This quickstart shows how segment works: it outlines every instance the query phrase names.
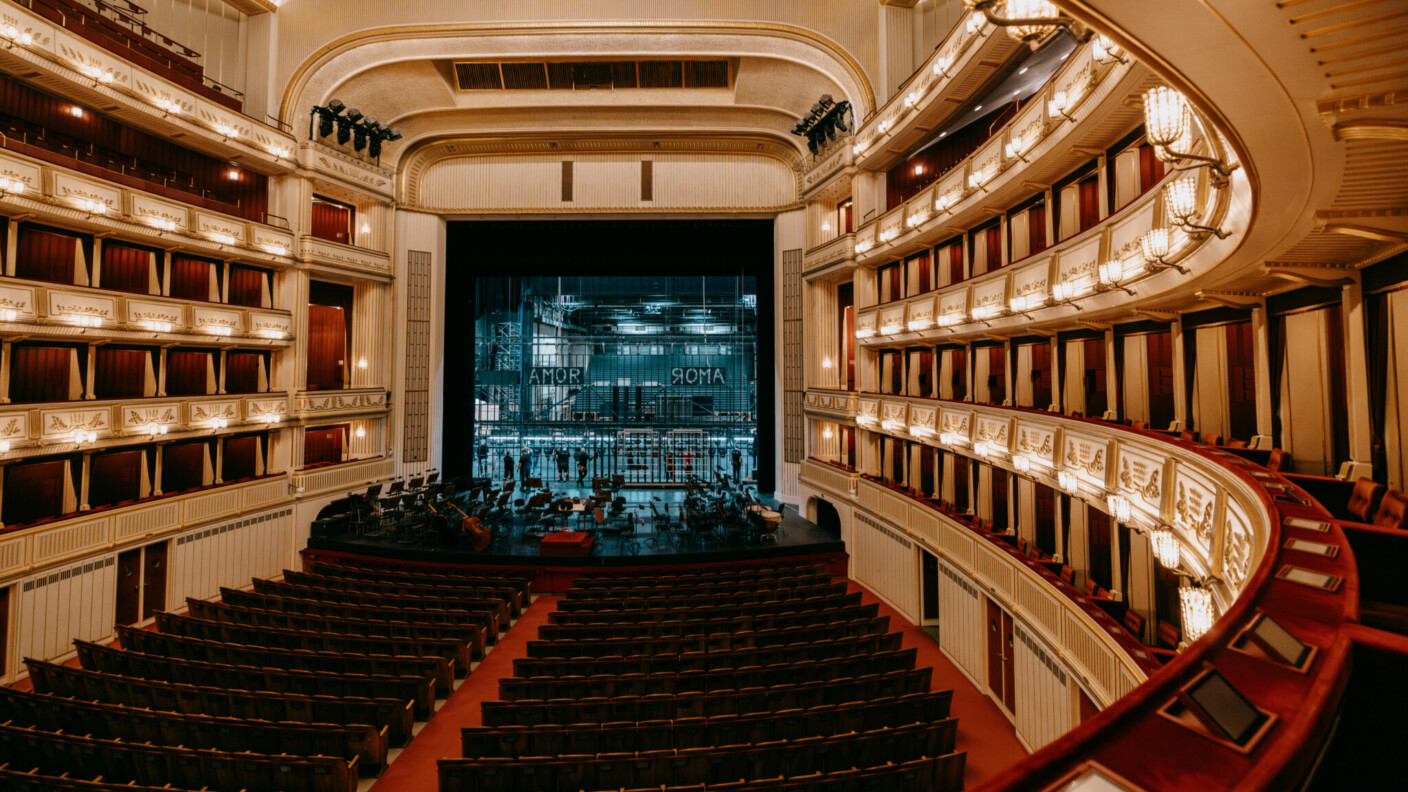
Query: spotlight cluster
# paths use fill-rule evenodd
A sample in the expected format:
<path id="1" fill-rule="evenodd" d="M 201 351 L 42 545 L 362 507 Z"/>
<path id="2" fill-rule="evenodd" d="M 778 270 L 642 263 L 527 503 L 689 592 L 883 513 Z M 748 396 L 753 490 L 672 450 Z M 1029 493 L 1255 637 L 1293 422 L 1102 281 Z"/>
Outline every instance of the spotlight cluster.
<path id="1" fill-rule="evenodd" d="M 334 99 L 325 106 L 313 107 L 311 113 L 316 123 L 316 137 L 321 138 L 335 136 L 338 145 L 346 146 L 350 140 L 354 150 L 360 152 L 366 149 L 369 157 L 379 158 L 383 142 L 399 140 L 402 136 L 399 129 L 389 127 L 372 116 L 366 115 L 356 108 L 348 108 L 341 100 Z"/>
<path id="2" fill-rule="evenodd" d="M 838 134 L 851 131 L 850 114 L 852 105 L 847 101 L 835 102 L 830 94 L 824 94 L 811 108 L 808 115 L 802 118 L 790 131 L 794 135 L 807 137 L 809 150 L 814 155 L 825 148 Z"/>

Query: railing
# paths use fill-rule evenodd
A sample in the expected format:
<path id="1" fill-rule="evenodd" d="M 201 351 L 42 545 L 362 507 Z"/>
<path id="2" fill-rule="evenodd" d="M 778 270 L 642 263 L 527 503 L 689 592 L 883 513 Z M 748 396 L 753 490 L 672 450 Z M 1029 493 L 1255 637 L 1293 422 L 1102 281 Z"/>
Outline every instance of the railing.
<path id="1" fill-rule="evenodd" d="M 1013 471 L 1020 456 L 1024 477 L 1057 487 L 1057 473 L 1070 473 L 1073 495 L 1104 511 L 1106 496 L 1119 495 L 1129 503 L 1130 517 L 1121 521 L 1138 532 L 1167 525 L 1179 540 L 1182 572 L 1199 579 L 1212 594 L 1215 623 L 1143 685 L 1132 671 L 1128 646 L 1113 630 L 1090 630 L 1076 601 L 1016 555 L 914 497 L 857 476 L 853 496 L 840 486 L 852 477 L 814 460 L 803 464 L 803 482 L 850 502 L 954 566 L 1010 606 L 1026 625 L 1060 648 L 1061 662 L 1086 681 L 1083 687 L 1110 694 L 1114 703 L 1044 750 L 990 781 L 991 788 L 1046 789 L 1091 759 L 1147 788 L 1183 788 L 1198 778 L 1242 778 L 1256 771 L 1257 789 L 1276 787 L 1274 780 L 1303 778 L 1336 711 L 1348 672 L 1348 640 L 1337 632 L 1357 614 L 1358 574 L 1344 534 L 1323 508 L 1288 480 L 1228 452 L 1117 425 L 1026 410 L 944 401 L 871 395 L 858 398 L 857 421 L 871 431 L 929 445 Z M 1178 693 L 1211 667 L 1259 709 L 1273 717 L 1276 726 L 1243 750 L 1212 747 L 1216 739 L 1186 713 L 1178 717 Z M 1266 612 L 1319 652 L 1307 669 L 1295 674 L 1245 647 L 1244 632 Z M 1344 585 L 1321 589 L 1281 579 L 1288 569 L 1337 577 Z M 1322 545 L 1336 548 L 1339 553 L 1299 552 L 1282 545 L 1282 532 Z M 898 415 L 893 403 L 910 416 L 908 425 L 884 424 L 873 416 Z M 934 411 L 934 429 L 914 423 L 924 410 Z M 1151 744 L 1184 746 L 1167 754 L 1147 750 Z"/>
<path id="2" fill-rule="evenodd" d="M 299 418 L 319 419 L 325 417 L 384 412 L 389 408 L 388 393 L 384 388 L 358 388 L 352 389 L 325 391 L 298 391 L 294 401 L 294 414 Z"/>
<path id="3" fill-rule="evenodd" d="M 852 234 L 844 234 L 807 251 L 804 255 L 803 268 L 804 273 L 814 271 L 848 259 L 852 259 L 854 255 L 854 238 Z"/>

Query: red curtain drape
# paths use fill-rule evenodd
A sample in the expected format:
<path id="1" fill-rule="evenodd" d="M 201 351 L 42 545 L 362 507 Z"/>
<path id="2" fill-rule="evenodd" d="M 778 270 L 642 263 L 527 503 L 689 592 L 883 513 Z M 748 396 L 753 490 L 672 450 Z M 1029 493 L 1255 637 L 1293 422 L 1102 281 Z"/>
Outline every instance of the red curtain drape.
<path id="1" fill-rule="evenodd" d="M 198 488 L 203 485 L 203 480 L 206 446 L 205 442 L 166 445 L 162 452 L 162 491 L 167 494 L 180 492 Z"/>
<path id="2" fill-rule="evenodd" d="M 73 285 L 75 278 L 75 261 L 79 239 L 75 237 L 54 233 L 28 226 L 22 226 L 17 240 L 16 259 L 16 277 Z"/>
<path id="3" fill-rule="evenodd" d="M 1041 204 L 1028 210 L 1027 214 L 1028 224 L 1028 253 L 1033 254 L 1045 249 L 1047 245 L 1046 220 L 1045 205 Z"/>
<path id="4" fill-rule="evenodd" d="M 928 252 L 915 258 L 910 261 L 911 265 L 916 267 L 918 271 L 918 277 L 917 281 L 918 289 L 918 293 L 924 293 L 930 291 L 934 286 L 931 275 L 931 269 Z"/>
<path id="5" fill-rule="evenodd" d="M 1230 323 L 1226 328 L 1227 359 L 1229 368 L 1228 375 L 1229 417 L 1228 434 L 1229 438 L 1248 439 L 1256 434 L 1256 397 L 1254 359 L 1251 322 Z"/>
<path id="6" fill-rule="evenodd" d="M 353 213 L 349 207 L 315 200 L 312 205 L 312 235 L 319 238 L 346 244 L 352 243 L 349 234 L 351 228 Z"/>
<path id="7" fill-rule="evenodd" d="M 996 346 L 989 348 L 988 374 L 989 380 L 989 399 L 991 403 L 1000 404 L 1006 399 L 1006 381 L 1005 348 Z"/>
<path id="8" fill-rule="evenodd" d="M 259 436 L 232 437 L 225 441 L 222 459 L 222 479 L 226 482 L 236 481 L 251 478 L 258 474 L 256 464 L 258 447 L 260 440 Z"/>
<path id="9" fill-rule="evenodd" d="M 94 395 L 96 399 L 141 398 L 145 396 L 144 390 L 147 365 L 150 353 L 146 350 L 99 347 L 96 352 L 94 368 Z"/>
<path id="10" fill-rule="evenodd" d="M 225 368 L 225 392 L 230 394 L 259 393 L 259 372 L 261 353 L 253 352 L 229 352 L 226 357 Z"/>
<path id="11" fill-rule="evenodd" d="M 345 311 L 338 307 L 309 304 L 308 357 L 307 385 L 310 390 L 340 389 L 344 387 L 344 379 L 346 344 L 346 322 Z"/>
<path id="12" fill-rule="evenodd" d="M 305 431 L 304 466 L 309 467 L 320 464 L 336 463 L 341 461 L 346 426 L 336 426 L 330 428 L 312 429 Z"/>
<path id="13" fill-rule="evenodd" d="M 258 308 L 262 307 L 262 294 L 266 273 L 261 270 L 238 265 L 231 265 L 229 275 L 227 302 L 232 305 Z"/>
<path id="14" fill-rule="evenodd" d="M 186 257 L 176 256 L 171 260 L 169 297 L 191 300 L 210 301 L 210 275 L 212 264 L 206 261 Z"/>
<path id="15" fill-rule="evenodd" d="M 949 246 L 950 253 L 949 257 L 950 265 L 950 284 L 957 283 L 965 280 L 964 269 L 964 260 L 962 242 L 958 240 Z"/>
<path id="16" fill-rule="evenodd" d="M 1087 417 L 1099 417 L 1106 411 L 1108 403 L 1106 368 L 1106 352 L 1104 339 L 1085 339 L 1084 344 L 1084 369 L 1085 410 Z"/>
<path id="17" fill-rule="evenodd" d="M 168 396 L 195 396 L 206 395 L 208 383 L 207 377 L 211 351 L 172 350 L 167 353 L 166 392 Z"/>
<path id="18" fill-rule="evenodd" d="M 63 460 L 48 461 L 13 465 L 5 469 L 4 486 L 6 496 L 3 505 L 3 523 L 9 528 L 60 516 L 63 510 L 65 464 Z"/>
<path id="19" fill-rule="evenodd" d="M 88 498 L 88 505 L 93 508 L 134 501 L 140 498 L 142 460 L 143 452 L 139 450 L 93 455 L 90 464 Z"/>
<path id="20" fill-rule="evenodd" d="M 144 294 L 149 293 L 149 287 L 152 252 L 108 242 L 103 245 L 100 285 L 105 289 Z"/>
<path id="21" fill-rule="evenodd" d="M 1033 402 L 1031 406 L 1037 409 L 1044 409 L 1051 404 L 1052 386 L 1052 376 L 1049 344 L 1039 343 L 1030 345 L 1031 353 L 1031 373 Z"/>
<path id="22" fill-rule="evenodd" d="M 1099 223 L 1099 185 L 1098 176 L 1092 176 L 1078 183 L 1079 214 L 1079 230 L 1083 231 Z"/>
<path id="23" fill-rule="evenodd" d="M 1165 176 L 1167 166 L 1155 156 L 1153 148 L 1147 144 L 1139 146 L 1140 188 L 1141 192 L 1146 192 Z"/>
<path id="24" fill-rule="evenodd" d="M 64 401 L 69 398 L 70 390 L 71 349 L 62 347 L 14 346 L 11 353 L 10 397 L 12 402 L 31 402 Z"/>
<path id="25" fill-rule="evenodd" d="M 1002 238 L 1000 226 L 995 225 L 985 231 L 986 235 L 986 271 L 991 271 L 1000 268 L 1004 265 L 1002 250 Z"/>

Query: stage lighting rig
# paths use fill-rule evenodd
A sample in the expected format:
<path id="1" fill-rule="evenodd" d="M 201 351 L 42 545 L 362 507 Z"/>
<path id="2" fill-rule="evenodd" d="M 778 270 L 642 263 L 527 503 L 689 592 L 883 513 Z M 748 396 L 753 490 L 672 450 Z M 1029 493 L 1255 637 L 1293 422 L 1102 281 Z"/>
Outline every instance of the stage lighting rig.
<path id="1" fill-rule="evenodd" d="M 400 130 L 389 127 L 372 116 L 364 114 L 356 108 L 348 108 L 342 101 L 334 99 L 325 106 L 313 107 L 310 112 L 310 139 L 331 143 L 327 138 L 333 138 L 338 146 L 346 147 L 350 143 L 353 151 L 360 154 L 365 149 L 368 157 L 378 161 L 383 143 L 401 139 Z"/>
<path id="2" fill-rule="evenodd" d="M 791 133 L 798 136 L 805 136 L 808 140 L 808 148 L 813 155 L 817 154 L 841 133 L 849 132 L 853 127 L 851 116 L 851 104 L 847 101 L 835 102 L 830 94 L 824 94 L 810 109 L 808 114 L 804 117 L 791 129 Z"/>

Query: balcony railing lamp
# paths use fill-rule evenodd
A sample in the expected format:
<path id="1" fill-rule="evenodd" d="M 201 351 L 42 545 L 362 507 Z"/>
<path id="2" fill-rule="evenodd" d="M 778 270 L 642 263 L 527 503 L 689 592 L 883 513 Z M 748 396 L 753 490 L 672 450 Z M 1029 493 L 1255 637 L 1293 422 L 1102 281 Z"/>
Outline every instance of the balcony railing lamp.
<path id="1" fill-rule="evenodd" d="M 1102 290 L 1120 289 L 1131 296 L 1135 295 L 1134 291 L 1126 286 L 1121 285 L 1124 276 L 1125 268 L 1122 260 L 1111 260 L 1101 264 L 1098 269 L 1099 282 Z"/>
<path id="2" fill-rule="evenodd" d="M 1058 484 L 1062 491 L 1069 495 L 1075 495 L 1078 490 L 1078 480 L 1073 472 L 1066 470 L 1062 470 L 1058 472 Z"/>
<path id="3" fill-rule="evenodd" d="M 1236 166 L 1230 166 L 1218 158 L 1194 154 L 1188 151 L 1192 146 L 1192 127 L 1196 120 L 1195 115 L 1183 94 L 1168 86 L 1156 86 L 1143 94 L 1146 135 L 1162 161 L 1187 161 L 1195 164 L 1174 168 L 1178 171 L 1190 170 L 1196 168 L 1209 168 L 1214 186 L 1223 187 Z"/>
<path id="4" fill-rule="evenodd" d="M 1158 268 L 1170 268 L 1178 270 L 1181 274 L 1187 274 L 1188 270 L 1180 265 L 1168 262 L 1166 258 L 1170 249 L 1169 230 L 1164 228 L 1156 228 L 1142 235 L 1139 239 L 1141 256 L 1146 266 Z"/>
<path id="5" fill-rule="evenodd" d="M 1194 176 L 1183 176 L 1164 186 L 1165 207 L 1169 220 L 1196 239 L 1202 239 L 1211 233 L 1221 239 L 1229 235 L 1226 231 L 1194 222 L 1201 213 L 1197 198 L 1197 184 Z"/>
<path id="6" fill-rule="evenodd" d="M 1075 121 L 1074 117 L 1068 112 L 1070 104 L 1070 97 L 1065 89 L 1055 91 L 1052 95 L 1052 97 L 1048 102 L 1048 115 L 1053 117 L 1058 116 L 1063 117 L 1070 121 Z"/>
<path id="7" fill-rule="evenodd" d="M 1210 629 L 1215 619 L 1215 614 L 1210 591 L 1195 583 L 1187 586 L 1181 586 L 1179 590 L 1183 633 L 1189 643 L 1196 641 Z"/>
<path id="8" fill-rule="evenodd" d="M 1092 53 L 1095 60 L 1102 64 L 1112 62 L 1127 63 L 1128 59 L 1123 48 L 1117 45 L 1105 35 L 1101 34 L 1094 37 L 1092 44 Z"/>
<path id="9" fill-rule="evenodd" d="M 1064 29 L 1077 41 L 1083 43 L 1091 38 L 1092 31 L 1076 20 L 1061 14 L 1054 4 L 1045 0 L 964 0 L 964 5 L 971 10 L 982 13 L 990 24 L 1005 28 L 1011 38 L 1026 43 L 1034 50 L 1038 48 L 1040 42 L 1058 29 Z"/>

